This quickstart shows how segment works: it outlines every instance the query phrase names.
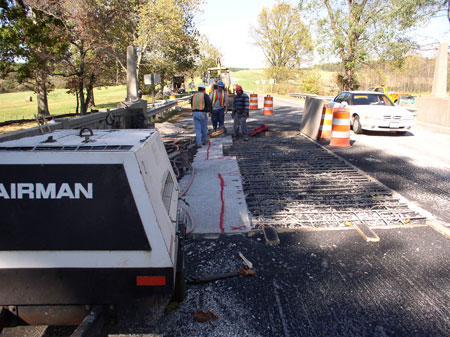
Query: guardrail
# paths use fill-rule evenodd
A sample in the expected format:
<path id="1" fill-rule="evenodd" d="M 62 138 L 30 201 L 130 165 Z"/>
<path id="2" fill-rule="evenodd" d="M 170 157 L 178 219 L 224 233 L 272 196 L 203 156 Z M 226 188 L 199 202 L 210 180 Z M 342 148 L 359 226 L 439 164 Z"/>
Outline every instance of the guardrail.
<path id="1" fill-rule="evenodd" d="M 313 97 L 317 96 L 316 94 L 312 94 L 296 93 L 289 93 L 289 96 L 297 98 L 302 98 L 306 99 L 306 97 Z"/>
<path id="2" fill-rule="evenodd" d="M 310 98 L 318 98 L 331 100 L 336 96 L 320 96 L 316 94 L 298 93 L 289 93 L 289 96 L 297 98 L 301 98 L 305 99 L 309 97 Z"/>
<path id="3" fill-rule="evenodd" d="M 158 116 L 170 111 L 177 106 L 179 102 L 188 100 L 191 97 L 189 96 L 176 99 L 171 100 L 156 104 L 156 107 L 150 108 L 147 105 L 147 101 L 138 101 L 126 106 L 114 109 L 108 109 L 105 111 L 94 112 L 89 114 L 73 118 L 56 118 L 45 124 L 31 128 L 0 135 L 0 142 L 38 135 L 60 129 L 79 129 L 84 127 L 88 127 L 92 129 L 119 129 L 134 128 L 135 117 L 133 113 L 140 112 L 141 123 L 143 118 L 149 124 Z"/>

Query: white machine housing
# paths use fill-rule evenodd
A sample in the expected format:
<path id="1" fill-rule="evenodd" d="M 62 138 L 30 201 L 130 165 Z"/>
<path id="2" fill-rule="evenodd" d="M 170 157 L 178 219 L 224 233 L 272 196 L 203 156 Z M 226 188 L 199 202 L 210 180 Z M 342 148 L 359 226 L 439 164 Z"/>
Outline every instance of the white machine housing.
<path id="1" fill-rule="evenodd" d="M 0 210 L 7 215 L 1 223 L 2 237 L 0 241 L 0 274 L 7 282 L 0 286 L 0 305 L 100 304 L 121 301 L 120 296 L 141 296 L 144 289 L 173 291 L 178 256 L 177 213 L 179 187 L 159 133 L 154 130 L 94 130 L 62 130 L 38 136 L 0 143 Z M 14 292 L 6 284 L 15 284 Z"/>

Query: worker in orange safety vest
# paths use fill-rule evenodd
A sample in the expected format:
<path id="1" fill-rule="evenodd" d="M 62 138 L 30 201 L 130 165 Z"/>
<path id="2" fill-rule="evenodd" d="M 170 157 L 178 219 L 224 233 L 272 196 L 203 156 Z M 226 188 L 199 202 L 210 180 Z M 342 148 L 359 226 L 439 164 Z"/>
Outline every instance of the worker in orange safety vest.
<path id="1" fill-rule="evenodd" d="M 195 127 L 197 148 L 199 148 L 203 145 L 208 143 L 207 129 L 208 131 L 208 121 L 207 112 L 212 113 L 212 106 L 210 98 L 205 92 L 205 85 L 202 83 L 198 85 L 198 92 L 193 95 L 190 100 L 191 105 L 193 114 L 193 118 Z"/>
<path id="2" fill-rule="evenodd" d="M 213 127 L 213 131 L 217 131 L 217 128 L 224 129 L 224 115 L 228 108 L 228 95 L 224 89 L 225 87 L 224 83 L 220 80 L 217 85 L 217 89 L 213 90 L 210 95 L 210 98 L 212 102 L 213 110 L 211 118 L 212 125 Z"/>

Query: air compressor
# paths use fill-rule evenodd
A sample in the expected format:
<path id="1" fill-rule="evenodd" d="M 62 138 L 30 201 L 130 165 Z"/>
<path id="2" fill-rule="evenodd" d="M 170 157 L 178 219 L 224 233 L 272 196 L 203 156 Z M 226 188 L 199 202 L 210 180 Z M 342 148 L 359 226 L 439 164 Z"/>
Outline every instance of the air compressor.
<path id="1" fill-rule="evenodd" d="M 80 130 L 60 130 L 41 135 L 0 143 L 0 210 L 2 215 L 0 223 L 0 306 L 25 324 L 78 324 L 85 310 L 93 305 L 115 306 L 155 299 L 169 299 L 175 296 L 180 301 L 184 295 L 183 252 L 184 224 L 179 221 L 178 210 L 179 187 L 159 133 L 154 130 L 93 130 L 86 128 Z M 70 307 L 81 314 L 62 315 L 62 319 L 55 313 L 53 322 L 49 314 L 58 312 L 57 307 L 68 313 Z"/>

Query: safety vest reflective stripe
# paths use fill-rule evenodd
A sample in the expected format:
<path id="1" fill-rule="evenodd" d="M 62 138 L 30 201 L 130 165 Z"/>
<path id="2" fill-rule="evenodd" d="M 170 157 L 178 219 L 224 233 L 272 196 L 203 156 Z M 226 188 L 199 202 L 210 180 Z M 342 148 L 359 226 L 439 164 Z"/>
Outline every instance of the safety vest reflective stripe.
<path id="1" fill-rule="evenodd" d="M 192 110 L 203 110 L 204 104 L 203 106 L 204 98 L 204 93 L 197 93 L 195 94 L 194 94 L 192 102 Z"/>
<path id="2" fill-rule="evenodd" d="M 220 93 L 219 102 L 220 106 L 224 106 L 225 98 L 225 96 L 222 90 Z M 218 98 L 218 91 L 214 90 L 213 95 L 212 102 L 213 106 L 216 102 Z"/>

